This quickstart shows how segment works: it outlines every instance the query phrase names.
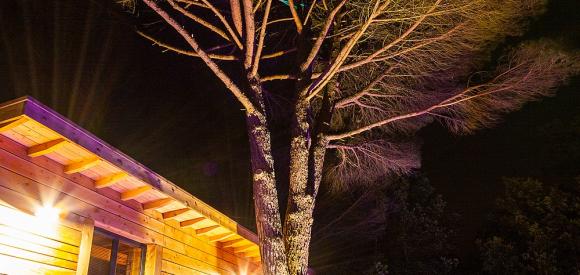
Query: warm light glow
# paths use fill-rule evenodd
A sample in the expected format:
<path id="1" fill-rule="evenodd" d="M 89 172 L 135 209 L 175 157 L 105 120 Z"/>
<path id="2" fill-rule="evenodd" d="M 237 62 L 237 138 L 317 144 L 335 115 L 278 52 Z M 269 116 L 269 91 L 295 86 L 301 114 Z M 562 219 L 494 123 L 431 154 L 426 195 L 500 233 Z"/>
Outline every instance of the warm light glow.
<path id="1" fill-rule="evenodd" d="M 50 206 L 44 205 L 46 206 L 39 207 L 35 212 L 35 216 L 44 223 L 52 224 L 58 222 L 60 215 L 60 211 L 59 209 L 52 206 Z"/>

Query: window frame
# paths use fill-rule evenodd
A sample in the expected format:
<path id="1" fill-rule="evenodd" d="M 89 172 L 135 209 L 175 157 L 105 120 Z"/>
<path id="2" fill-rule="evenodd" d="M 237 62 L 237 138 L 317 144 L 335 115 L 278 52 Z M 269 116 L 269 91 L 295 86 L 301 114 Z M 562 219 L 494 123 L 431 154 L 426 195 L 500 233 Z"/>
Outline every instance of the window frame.
<path id="1" fill-rule="evenodd" d="M 145 265 L 147 249 L 146 245 L 133 240 L 98 227 L 94 227 L 94 231 L 98 233 L 106 236 L 112 239 L 111 254 L 109 260 L 109 275 L 116 275 L 116 267 L 119 244 L 121 241 L 127 244 L 137 247 L 141 249 L 140 258 L 140 268 L 139 275 L 144 275 L 145 269 Z"/>

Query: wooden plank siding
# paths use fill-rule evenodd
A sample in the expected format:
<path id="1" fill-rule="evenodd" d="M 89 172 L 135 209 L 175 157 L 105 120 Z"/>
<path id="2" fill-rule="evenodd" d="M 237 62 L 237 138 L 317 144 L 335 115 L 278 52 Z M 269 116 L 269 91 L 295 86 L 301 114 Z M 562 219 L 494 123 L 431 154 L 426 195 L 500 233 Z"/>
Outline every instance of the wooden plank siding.
<path id="1" fill-rule="evenodd" d="M 36 222 L 33 216 L 24 214 L 18 210 L 7 206 L 3 202 L 0 206 L 0 274 L 4 273 L 11 274 L 18 272 L 27 272 L 23 270 L 13 270 L 17 266 L 9 264 L 13 259 L 22 262 L 20 267 L 32 266 L 36 266 L 48 273 L 74 274 L 77 268 L 79 249 L 81 237 L 81 232 L 77 230 L 61 225 L 56 226 L 50 230 L 36 226 Z"/>
<path id="2" fill-rule="evenodd" d="M 24 213 L 33 213 L 34 207 L 48 203 L 56 206 L 65 212 L 58 231 L 34 232 L 10 227 L 0 219 L 0 265 L 5 261 L 24 262 L 29 261 L 31 266 L 47 274 L 86 274 L 89 254 L 80 248 L 90 245 L 93 226 L 100 228 L 147 245 L 145 274 L 245 274 L 249 270 L 260 273 L 259 255 L 255 235 L 224 215 L 165 180 L 119 152 L 110 152 L 108 145 L 83 131 L 62 135 L 62 127 L 69 132 L 74 125 L 67 120 L 64 127 L 54 122 L 63 118 L 51 114 L 28 114 L 21 103 L 0 105 L 0 123 L 13 122 L 0 133 L 0 207 L 15 208 Z M 85 139 L 89 136 L 89 141 L 99 143 L 94 151 L 78 146 Z M 71 164 L 93 162 L 97 158 L 99 163 L 86 166 L 80 165 L 71 168 Z M 236 239 L 243 240 L 232 247 L 222 245 Z M 29 242 L 17 246 L 25 237 Z M 107 154 L 118 159 L 111 161 Z M 39 103 L 32 101 L 36 107 Z"/>

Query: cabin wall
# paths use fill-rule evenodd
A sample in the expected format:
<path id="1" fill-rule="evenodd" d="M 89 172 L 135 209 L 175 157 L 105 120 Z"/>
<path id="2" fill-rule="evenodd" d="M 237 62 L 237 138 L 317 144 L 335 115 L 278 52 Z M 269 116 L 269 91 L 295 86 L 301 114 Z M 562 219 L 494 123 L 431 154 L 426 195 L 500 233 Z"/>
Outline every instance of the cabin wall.
<path id="1" fill-rule="evenodd" d="M 94 188 L 94 181 L 82 174 L 64 174 L 62 165 L 46 157 L 29 158 L 25 147 L 0 134 L 0 213 L 11 213 L 0 216 L 0 274 L 27 274 L 23 273 L 6 272 L 7 268 L 5 263 L 28 263 L 24 266 L 35 266 L 42 271 L 52 270 L 57 274 L 83 274 L 81 269 L 86 268 L 84 260 L 90 250 L 90 242 L 92 225 L 133 240 L 148 245 L 146 259 L 146 274 L 234 274 L 249 273 L 257 270 L 258 266 L 239 256 L 230 248 L 222 248 L 218 242 L 211 242 L 205 237 L 195 235 L 191 230 L 180 228 L 178 222 L 162 219 L 159 213 L 151 210 L 143 211 L 139 203 L 121 200 L 118 193 L 111 190 Z M 23 223 L 11 222 L 10 216 L 33 220 L 34 209 L 47 204 L 51 204 L 62 210 L 65 215 L 59 224 L 21 228 Z M 23 241 L 21 236 L 34 236 Z"/>

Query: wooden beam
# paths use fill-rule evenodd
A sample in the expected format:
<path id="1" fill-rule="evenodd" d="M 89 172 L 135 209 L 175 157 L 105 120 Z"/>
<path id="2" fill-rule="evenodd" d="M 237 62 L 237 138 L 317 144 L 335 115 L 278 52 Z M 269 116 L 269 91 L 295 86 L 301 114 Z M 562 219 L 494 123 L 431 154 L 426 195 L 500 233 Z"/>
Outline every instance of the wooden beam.
<path id="1" fill-rule="evenodd" d="M 65 166 L 64 171 L 67 174 L 77 173 L 91 168 L 98 164 L 101 160 L 102 159 L 96 158 L 89 158 L 91 159 L 87 159 L 74 163 Z"/>
<path id="2" fill-rule="evenodd" d="M 220 227 L 220 225 L 215 225 L 207 227 L 204 228 L 196 229 L 196 233 L 197 235 L 201 235 L 209 233 L 209 232 L 214 230 Z"/>
<path id="3" fill-rule="evenodd" d="M 203 217 L 200 217 L 196 218 L 180 222 L 180 226 L 183 227 L 185 227 L 190 226 L 205 220 L 207 218 Z"/>
<path id="4" fill-rule="evenodd" d="M 144 275 L 154 275 L 161 274 L 162 260 L 162 247 L 158 245 L 148 244 L 147 246 L 145 264 Z"/>
<path id="5" fill-rule="evenodd" d="M 124 172 L 119 172 L 121 173 L 117 173 L 110 176 L 104 177 L 100 179 L 96 180 L 94 184 L 95 188 L 101 188 L 108 187 L 113 185 L 117 182 L 128 177 L 128 174 Z"/>
<path id="6" fill-rule="evenodd" d="M 137 187 L 137 188 L 125 191 L 121 193 L 121 200 L 125 201 L 128 200 L 133 199 L 153 189 L 152 186 L 148 185 L 144 185 L 144 186 Z"/>
<path id="7" fill-rule="evenodd" d="M 45 143 L 40 144 L 32 146 L 27 149 L 27 153 L 29 157 L 36 157 L 48 154 L 53 152 L 64 145 L 67 141 L 66 140 L 62 138 L 57 138 L 59 139 L 52 140 Z"/>
<path id="8" fill-rule="evenodd" d="M 222 243 L 222 247 L 226 248 L 228 247 L 232 247 L 236 244 L 243 241 L 244 239 L 242 238 L 237 239 L 228 241 Z"/>
<path id="9" fill-rule="evenodd" d="M 20 116 L 18 117 L 13 119 L 7 120 L 9 121 L 4 121 L 0 123 L 0 132 L 4 132 L 10 130 L 23 124 L 30 120 L 28 117 L 24 116 Z"/>
<path id="10" fill-rule="evenodd" d="M 81 240 L 79 248 L 80 253 L 78 258 L 76 275 L 88 275 L 90 256 L 91 258 L 91 247 L 93 238 L 94 226 L 94 220 L 88 219 L 80 226 L 82 227 L 81 232 Z"/>
<path id="11" fill-rule="evenodd" d="M 225 239 L 234 235 L 236 234 L 233 232 L 229 232 L 227 233 L 221 234 L 209 237 L 210 242 L 214 242 L 221 241 Z"/>
<path id="12" fill-rule="evenodd" d="M 170 211 L 163 213 L 162 212 L 163 219 L 168 219 L 173 218 L 186 213 L 193 211 L 192 209 L 186 208 L 182 208 L 184 209 L 179 209 Z"/>
<path id="13" fill-rule="evenodd" d="M 247 244 L 249 245 L 244 245 L 239 247 L 235 247 L 233 248 L 235 253 L 239 253 L 244 252 L 251 249 L 253 246 L 254 248 L 254 244 Z"/>
<path id="14" fill-rule="evenodd" d="M 156 209 L 161 208 L 168 205 L 174 201 L 172 198 L 162 198 L 164 199 L 160 199 L 144 203 L 143 206 L 143 210 L 152 210 Z"/>
<path id="15" fill-rule="evenodd" d="M 260 253 L 259 249 L 254 249 L 256 250 L 249 251 L 245 253 L 245 257 L 253 258 L 256 257 L 260 257 Z"/>

